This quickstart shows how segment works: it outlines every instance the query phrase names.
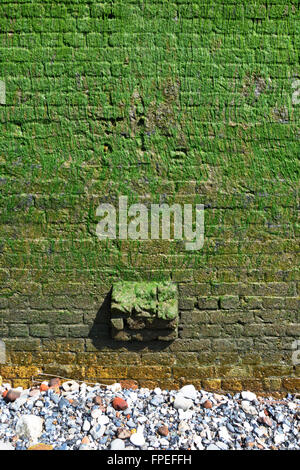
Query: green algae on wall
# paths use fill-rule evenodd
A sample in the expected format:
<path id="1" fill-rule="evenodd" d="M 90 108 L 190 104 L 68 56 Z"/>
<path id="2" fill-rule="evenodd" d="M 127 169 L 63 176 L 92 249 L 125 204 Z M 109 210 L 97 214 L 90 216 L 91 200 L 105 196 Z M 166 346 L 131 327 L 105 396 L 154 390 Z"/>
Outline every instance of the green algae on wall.
<path id="1" fill-rule="evenodd" d="M 0 369 L 2 377 L 11 377 L 18 383 L 30 378 L 35 368 L 64 375 L 111 381 L 122 378 L 134 378 L 148 386 L 156 380 L 169 386 L 193 380 L 197 385 L 216 390 L 248 388 L 269 392 L 299 390 L 299 365 L 292 363 L 292 346 L 299 337 L 299 264 L 298 260 L 299 154 L 299 109 L 298 97 L 300 29 L 298 0 L 247 1 L 239 0 L 122 0 L 108 1 L 86 0 L 2 0 L 0 7 L 0 78 L 5 84 L 5 104 L 0 104 L 0 185 L 1 189 L 0 262 L 0 337 L 6 344 L 7 362 Z M 131 202 L 154 203 L 205 204 L 205 239 L 203 249 L 188 253 L 179 240 L 98 240 L 96 210 L 100 203 L 115 203 L 121 194 Z M 176 283 L 178 288 L 178 337 L 170 341 L 113 341 L 111 337 L 110 287 L 119 281 Z"/>

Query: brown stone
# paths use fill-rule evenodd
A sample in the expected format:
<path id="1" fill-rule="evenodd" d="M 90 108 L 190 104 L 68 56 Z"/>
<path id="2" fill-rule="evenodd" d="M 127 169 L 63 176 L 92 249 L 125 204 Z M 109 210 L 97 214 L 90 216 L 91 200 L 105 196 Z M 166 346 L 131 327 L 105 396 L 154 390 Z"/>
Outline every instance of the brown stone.
<path id="1" fill-rule="evenodd" d="M 114 409 L 119 411 L 123 411 L 128 408 L 128 406 L 127 402 L 123 399 L 119 397 L 113 398 L 112 405 Z"/>
<path id="2" fill-rule="evenodd" d="M 263 416 L 265 417 L 260 417 L 258 418 L 258 422 L 266 426 L 271 427 L 272 427 L 273 423 L 271 419 L 267 416 Z"/>
<path id="3" fill-rule="evenodd" d="M 120 383 L 123 389 L 130 389 L 134 390 L 138 389 L 138 382 L 134 380 L 128 379 L 124 379 L 126 380 L 120 380 Z"/>
<path id="4" fill-rule="evenodd" d="M 168 436 L 169 432 L 169 430 L 167 426 L 164 425 L 160 426 L 157 430 L 158 434 L 160 434 L 160 435 L 165 437 Z"/>
<path id="5" fill-rule="evenodd" d="M 51 388 L 55 388 L 56 390 L 56 388 L 61 386 L 61 380 L 58 378 L 51 378 L 49 381 L 49 387 Z"/>
<path id="6" fill-rule="evenodd" d="M 49 450 L 53 450 L 53 446 L 51 445 L 40 443 L 33 445 L 28 448 L 27 450 L 40 450 L 38 451 L 43 450 L 41 451 Z"/>
<path id="7" fill-rule="evenodd" d="M 12 389 L 10 389 L 7 393 L 5 397 L 4 398 L 6 402 L 13 402 L 18 398 L 20 397 L 21 393 L 19 391 Z"/>
<path id="8" fill-rule="evenodd" d="M 101 406 L 103 405 L 103 402 L 101 397 L 99 396 L 95 396 L 93 399 L 94 404 Z"/>
<path id="9" fill-rule="evenodd" d="M 207 409 L 211 409 L 212 407 L 213 406 L 211 401 L 210 400 L 206 400 L 203 404 L 203 407 Z"/>
<path id="10" fill-rule="evenodd" d="M 130 438 L 131 434 L 131 431 L 129 429 L 125 428 L 118 428 L 117 433 L 117 437 L 120 439 L 124 439 L 122 440 Z"/>

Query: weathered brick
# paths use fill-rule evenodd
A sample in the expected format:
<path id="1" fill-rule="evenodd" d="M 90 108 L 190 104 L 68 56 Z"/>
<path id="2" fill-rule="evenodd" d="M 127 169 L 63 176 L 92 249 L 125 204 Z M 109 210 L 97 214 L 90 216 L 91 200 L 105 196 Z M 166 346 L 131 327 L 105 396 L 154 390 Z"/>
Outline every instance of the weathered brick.
<path id="1" fill-rule="evenodd" d="M 239 305 L 239 297 L 235 296 L 225 296 L 220 298 L 220 307 L 223 309 L 229 310 L 232 309 L 237 309 Z"/>

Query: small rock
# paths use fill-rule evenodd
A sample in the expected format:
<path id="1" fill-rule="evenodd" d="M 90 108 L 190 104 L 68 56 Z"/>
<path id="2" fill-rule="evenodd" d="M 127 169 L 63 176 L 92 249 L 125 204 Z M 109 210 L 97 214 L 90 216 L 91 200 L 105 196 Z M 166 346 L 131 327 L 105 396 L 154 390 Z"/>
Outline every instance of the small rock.
<path id="1" fill-rule="evenodd" d="M 18 421 L 16 425 L 16 433 L 21 437 L 25 437 L 30 441 L 35 442 L 39 438 L 42 433 L 43 429 L 43 419 L 38 416 L 34 415 L 23 415 Z"/>
<path id="2" fill-rule="evenodd" d="M 44 382 L 42 383 L 41 383 L 40 387 L 40 391 L 43 392 L 49 391 L 47 390 L 49 389 L 48 382 Z"/>
<path id="3" fill-rule="evenodd" d="M 61 411 L 64 409 L 69 407 L 70 405 L 70 403 L 66 398 L 62 397 L 59 399 L 58 406 Z"/>
<path id="4" fill-rule="evenodd" d="M 258 422 L 266 426 L 271 427 L 272 427 L 273 423 L 271 419 L 267 416 L 261 416 L 258 418 Z"/>
<path id="5" fill-rule="evenodd" d="M 207 399 L 203 404 L 203 407 L 207 409 L 211 409 L 213 406 L 213 405 L 211 401 Z"/>
<path id="6" fill-rule="evenodd" d="M 13 402 L 18 398 L 20 397 L 21 393 L 21 392 L 15 389 L 10 389 L 5 395 L 4 399 L 7 403 L 9 402 Z"/>
<path id="7" fill-rule="evenodd" d="M 127 402 L 123 399 L 119 397 L 115 397 L 112 402 L 112 405 L 115 410 L 122 411 L 126 410 L 128 407 L 128 406 Z"/>
<path id="8" fill-rule="evenodd" d="M 122 389 L 122 387 L 120 383 L 115 383 L 113 384 L 108 386 L 107 389 L 112 391 L 114 393 L 120 392 Z"/>
<path id="9" fill-rule="evenodd" d="M 115 439 L 111 442 L 110 449 L 113 450 L 123 450 L 125 449 L 125 445 L 123 440 L 121 439 Z"/>
<path id="10" fill-rule="evenodd" d="M 186 421 L 181 421 L 178 426 L 178 433 L 181 434 L 185 434 L 186 430 L 187 432 L 189 428 L 189 426 Z"/>
<path id="11" fill-rule="evenodd" d="M 286 440 L 286 436 L 283 434 L 279 433 L 275 433 L 274 437 L 274 441 L 276 445 L 278 445 L 282 443 Z"/>
<path id="12" fill-rule="evenodd" d="M 164 438 L 161 438 L 160 441 L 160 445 L 163 447 L 169 447 L 170 444 L 168 440 Z"/>
<path id="13" fill-rule="evenodd" d="M 102 406 L 103 404 L 102 398 L 99 396 L 95 396 L 93 399 L 93 403 L 95 403 L 97 405 Z"/>
<path id="14" fill-rule="evenodd" d="M 160 435 L 165 437 L 168 436 L 169 432 L 169 430 L 167 426 L 164 425 L 160 426 L 157 430 L 158 434 L 160 434 Z"/>
<path id="15" fill-rule="evenodd" d="M 40 390 L 36 388 L 34 388 L 30 390 L 29 393 L 29 397 L 33 397 L 41 395 L 40 394 Z"/>
<path id="16" fill-rule="evenodd" d="M 81 444 L 78 449 L 78 450 L 82 451 L 87 450 L 91 450 L 89 445 L 83 444 Z"/>
<path id="17" fill-rule="evenodd" d="M 159 406 L 164 402 L 164 398 L 160 395 L 156 395 L 151 399 L 150 404 L 157 407 L 158 406 Z"/>
<path id="18" fill-rule="evenodd" d="M 186 398 L 194 400 L 197 398 L 197 392 L 194 386 L 192 385 L 184 385 L 178 392 Z"/>
<path id="19" fill-rule="evenodd" d="M 194 442 L 196 446 L 198 449 L 199 450 L 203 450 L 204 448 L 202 444 L 202 440 L 200 436 L 195 435 L 194 438 Z"/>
<path id="20" fill-rule="evenodd" d="M 137 432 L 131 435 L 130 440 L 134 445 L 139 447 L 144 446 L 146 442 L 145 441 L 143 433 L 143 426 L 138 426 Z"/>
<path id="21" fill-rule="evenodd" d="M 118 428 L 117 433 L 117 434 L 118 439 L 129 439 L 131 437 L 131 433 L 129 429 L 123 428 Z"/>
<path id="22" fill-rule="evenodd" d="M 177 394 L 175 398 L 175 400 L 173 404 L 175 409 L 182 409 L 185 411 L 189 409 L 193 404 L 192 400 L 184 398 L 182 395 L 178 394 Z"/>
<path id="23" fill-rule="evenodd" d="M 97 424 L 91 429 L 90 433 L 95 440 L 96 440 L 103 436 L 106 429 L 106 427 L 99 424 Z"/>
<path id="24" fill-rule="evenodd" d="M 249 391 L 244 391 L 242 392 L 241 393 L 242 399 L 245 400 L 251 401 L 255 401 L 257 398 L 256 394 Z"/>
<path id="25" fill-rule="evenodd" d="M 91 426 L 90 422 L 86 419 L 85 419 L 82 426 L 82 430 L 85 432 L 88 432 L 90 430 Z"/>
<path id="26" fill-rule="evenodd" d="M 108 417 L 109 416 L 107 416 L 103 414 L 102 415 L 98 417 L 97 422 L 101 425 L 105 425 L 109 423 L 110 421 Z"/>
<path id="27" fill-rule="evenodd" d="M 86 436 L 84 436 L 81 442 L 82 445 L 89 445 L 90 441 L 88 437 Z"/>
<path id="28" fill-rule="evenodd" d="M 72 380 L 70 380 L 68 381 L 63 383 L 62 386 L 63 390 L 68 393 L 72 392 L 76 392 L 79 391 L 79 384 L 76 382 Z"/>
<path id="29" fill-rule="evenodd" d="M 227 442 L 232 440 L 232 439 L 229 434 L 227 428 L 225 426 L 221 426 L 218 433 L 220 438 L 221 439 L 222 439 Z"/>
<path id="30" fill-rule="evenodd" d="M 55 389 L 60 387 L 61 385 L 61 380 L 58 378 L 51 378 L 49 381 L 49 388 L 53 388 Z"/>

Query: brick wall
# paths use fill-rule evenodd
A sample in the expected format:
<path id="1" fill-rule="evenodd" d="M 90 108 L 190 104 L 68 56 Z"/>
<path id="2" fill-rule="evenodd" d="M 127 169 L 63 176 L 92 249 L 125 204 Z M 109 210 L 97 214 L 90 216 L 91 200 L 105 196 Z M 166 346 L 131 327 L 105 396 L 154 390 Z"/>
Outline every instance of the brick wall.
<path id="1" fill-rule="evenodd" d="M 38 371 L 103 382 L 132 378 L 144 385 L 178 386 L 187 382 L 212 390 L 300 391 L 299 366 L 292 362 L 293 345 L 299 338 L 299 269 L 297 219 L 299 180 L 299 110 L 298 97 L 300 28 L 298 1 L 180 0 L 111 1 L 77 0 L 2 0 L 0 7 L 0 78 L 6 85 L 6 104 L 0 105 L 1 225 L 0 238 L 1 264 L 0 335 L 7 347 L 7 364 L 0 366 L 1 375 L 23 385 Z M 99 241 L 94 232 L 97 224 L 96 209 L 100 202 L 116 203 L 118 195 L 128 195 L 129 201 L 205 204 L 205 242 L 202 250 L 187 252 L 182 241 L 153 240 L 145 241 L 119 240 Z M 112 342 L 109 327 L 110 286 L 118 280 L 169 280 L 178 283 L 180 298 L 179 338 L 169 344 Z"/>

